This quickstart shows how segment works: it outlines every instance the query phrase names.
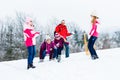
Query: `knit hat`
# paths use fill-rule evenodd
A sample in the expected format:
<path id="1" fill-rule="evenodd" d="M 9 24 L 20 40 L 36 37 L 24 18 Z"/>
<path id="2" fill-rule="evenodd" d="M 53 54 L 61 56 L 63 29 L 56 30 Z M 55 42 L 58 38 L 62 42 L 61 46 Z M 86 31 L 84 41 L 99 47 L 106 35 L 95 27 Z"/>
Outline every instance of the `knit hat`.
<path id="1" fill-rule="evenodd" d="M 55 33 L 55 38 L 59 38 L 61 36 L 57 33 Z"/>
<path id="2" fill-rule="evenodd" d="M 26 23 L 30 23 L 28 22 L 32 21 L 32 18 L 28 17 L 26 19 Z"/>
<path id="3" fill-rule="evenodd" d="M 93 11 L 90 16 L 93 17 L 99 18 L 96 11 Z"/>
<path id="4" fill-rule="evenodd" d="M 51 39 L 49 35 L 47 34 L 45 38 L 46 40 Z"/>

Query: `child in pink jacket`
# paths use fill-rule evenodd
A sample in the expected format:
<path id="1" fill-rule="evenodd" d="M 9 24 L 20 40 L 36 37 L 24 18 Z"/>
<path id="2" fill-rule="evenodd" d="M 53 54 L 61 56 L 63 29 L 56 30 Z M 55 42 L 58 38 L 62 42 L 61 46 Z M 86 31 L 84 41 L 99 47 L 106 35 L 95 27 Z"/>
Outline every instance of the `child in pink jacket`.
<path id="1" fill-rule="evenodd" d="M 31 68 L 35 68 L 35 66 L 33 66 L 33 60 L 35 56 L 36 52 L 35 45 L 35 41 L 34 41 L 37 34 L 38 36 L 39 32 L 35 32 L 34 29 L 32 21 L 32 19 L 28 18 L 26 20 L 26 24 L 25 22 L 23 33 L 24 33 L 24 38 L 25 44 L 28 50 L 28 62 L 27 69 Z"/>

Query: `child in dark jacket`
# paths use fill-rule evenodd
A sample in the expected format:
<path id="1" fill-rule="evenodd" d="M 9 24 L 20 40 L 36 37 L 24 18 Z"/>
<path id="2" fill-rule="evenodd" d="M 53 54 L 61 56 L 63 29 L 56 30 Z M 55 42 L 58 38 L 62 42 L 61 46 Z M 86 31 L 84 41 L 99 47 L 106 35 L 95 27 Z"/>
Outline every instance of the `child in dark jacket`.
<path id="1" fill-rule="evenodd" d="M 49 55 L 49 60 L 51 61 L 53 56 L 54 48 L 54 44 L 51 40 L 51 39 L 47 34 L 45 41 L 41 44 L 39 56 L 40 60 L 40 62 L 43 62 L 44 58 L 45 58 L 46 54 Z"/>
<path id="2" fill-rule="evenodd" d="M 61 52 L 63 49 L 64 39 L 57 33 L 55 33 L 54 45 L 56 46 L 56 51 L 58 52 L 54 53 L 53 59 L 54 58 L 56 57 L 58 62 L 62 61 L 61 60 Z"/>

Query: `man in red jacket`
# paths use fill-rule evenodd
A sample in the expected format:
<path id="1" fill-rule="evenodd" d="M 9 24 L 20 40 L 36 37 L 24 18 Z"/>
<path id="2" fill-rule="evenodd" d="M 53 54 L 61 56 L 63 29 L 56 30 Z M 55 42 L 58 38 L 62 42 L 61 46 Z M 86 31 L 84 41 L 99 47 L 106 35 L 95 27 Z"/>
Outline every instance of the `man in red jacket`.
<path id="1" fill-rule="evenodd" d="M 62 19 L 61 24 L 58 25 L 55 29 L 55 33 L 57 33 L 61 35 L 61 36 L 64 40 L 64 45 L 66 49 L 66 53 L 65 54 L 66 58 L 69 57 L 69 42 L 67 42 L 67 36 L 70 36 L 72 34 L 70 33 L 69 33 L 65 24 L 65 20 L 63 20 Z"/>

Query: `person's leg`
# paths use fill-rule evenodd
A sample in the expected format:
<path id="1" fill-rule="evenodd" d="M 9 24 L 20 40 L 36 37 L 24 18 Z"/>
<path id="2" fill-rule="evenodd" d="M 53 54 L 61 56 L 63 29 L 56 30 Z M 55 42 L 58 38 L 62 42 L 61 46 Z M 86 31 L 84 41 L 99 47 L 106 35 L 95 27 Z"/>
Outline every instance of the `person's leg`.
<path id="1" fill-rule="evenodd" d="M 36 46 L 34 44 L 33 48 L 33 52 L 32 59 L 32 64 L 34 59 L 34 58 L 36 54 Z"/>
<path id="2" fill-rule="evenodd" d="M 92 49 L 92 38 L 94 37 L 91 36 L 88 42 L 88 48 L 92 57 L 93 54 Z"/>
<path id="3" fill-rule="evenodd" d="M 94 37 L 92 40 L 93 44 L 92 42 L 93 46 L 92 49 L 94 57 L 97 58 L 98 58 L 98 56 L 94 48 L 95 41 L 97 40 L 97 37 Z"/>
<path id="4" fill-rule="evenodd" d="M 32 53 L 33 55 L 32 51 L 33 53 L 32 46 L 28 46 L 30 47 L 27 47 L 28 51 L 28 64 L 27 69 L 29 69 L 31 64 L 32 64 Z"/>
<path id="5" fill-rule="evenodd" d="M 50 51 L 49 57 L 49 61 L 51 61 L 53 58 L 53 51 Z"/>
<path id="6" fill-rule="evenodd" d="M 44 50 L 42 54 L 42 59 L 44 59 L 46 55 L 46 51 Z"/>
<path id="7" fill-rule="evenodd" d="M 35 66 L 33 66 L 33 61 L 36 54 L 36 47 L 34 46 L 32 46 L 32 50 L 33 50 L 31 57 L 32 55 L 31 64 L 30 66 L 33 68 L 35 68 Z"/>
<path id="8" fill-rule="evenodd" d="M 46 55 L 46 51 L 44 51 L 46 50 L 42 51 L 41 55 L 40 62 L 43 62 Z"/>
<path id="9" fill-rule="evenodd" d="M 57 54 L 57 49 L 54 49 L 53 58 L 53 59 L 58 57 Z"/>
<path id="10" fill-rule="evenodd" d="M 39 50 L 41 50 L 39 54 L 39 59 L 41 60 L 43 57 L 43 53 L 41 49 Z"/>
<path id="11" fill-rule="evenodd" d="M 61 60 L 61 52 L 63 48 L 58 48 L 58 62 L 62 61 Z"/>
<path id="12" fill-rule="evenodd" d="M 97 56 L 96 52 L 94 48 L 94 44 L 97 38 L 98 37 L 94 37 L 92 36 L 89 40 L 88 44 L 88 48 L 91 54 L 92 59 L 96 59 L 97 57 Z"/>
<path id="13" fill-rule="evenodd" d="M 64 42 L 65 50 L 65 57 L 68 58 L 69 56 L 69 44 L 65 43 Z"/>

